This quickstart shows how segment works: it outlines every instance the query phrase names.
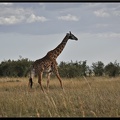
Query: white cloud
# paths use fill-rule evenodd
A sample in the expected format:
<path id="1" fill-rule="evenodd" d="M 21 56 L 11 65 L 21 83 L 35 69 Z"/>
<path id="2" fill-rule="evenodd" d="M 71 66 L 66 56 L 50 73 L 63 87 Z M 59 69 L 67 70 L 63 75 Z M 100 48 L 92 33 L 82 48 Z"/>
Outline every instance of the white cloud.
<path id="1" fill-rule="evenodd" d="M 6 6 L 10 5 L 13 5 L 13 3 L 8 3 L 4 2 L 6 3 L 0 3 L 0 5 L 8 5 Z"/>
<path id="2" fill-rule="evenodd" d="M 101 10 L 94 11 L 94 14 L 99 17 L 109 17 L 111 15 L 104 10 L 105 9 L 99 9 Z"/>
<path id="3" fill-rule="evenodd" d="M 26 22 L 28 23 L 37 22 L 35 21 L 40 22 L 44 22 L 48 20 L 44 17 L 42 16 L 37 16 L 33 14 L 31 14 L 29 18 L 28 18 Z"/>
<path id="4" fill-rule="evenodd" d="M 119 38 L 120 38 L 120 33 L 115 33 L 111 32 L 113 33 L 108 34 L 108 37 Z"/>
<path id="5" fill-rule="evenodd" d="M 34 14 L 33 13 L 34 11 L 30 8 L 24 8 L 18 7 L 12 8 L 14 7 L 9 7 L 5 6 L 7 7 L 0 7 L 0 24 L 5 25 L 9 25 L 18 23 L 23 22 L 31 23 L 34 22 L 44 22 L 48 20 L 44 17 L 42 16 L 37 16 Z M 6 6 L 7 4 L 6 2 L 6 4 L 4 3 Z M 9 2 L 8 4 L 10 4 Z"/>
<path id="6" fill-rule="evenodd" d="M 59 20 L 72 21 L 79 21 L 79 19 L 77 17 L 70 14 L 69 14 L 65 16 L 59 16 L 58 18 Z"/>
<path id="7" fill-rule="evenodd" d="M 118 39 L 120 38 L 120 33 L 110 32 L 106 33 L 99 33 L 95 34 L 98 38 L 101 37 L 102 38 L 115 39 L 115 38 Z"/>
<path id="8" fill-rule="evenodd" d="M 120 11 L 113 11 L 113 14 L 116 16 L 120 16 Z"/>
<path id="9" fill-rule="evenodd" d="M 2 7 L 4 8 L 0 7 L 0 24 L 4 25 L 8 25 L 15 24 L 22 22 L 25 18 L 28 18 L 28 14 L 29 16 L 32 12 L 32 10 L 31 9 L 18 7 L 17 9 L 17 7 L 13 8 L 14 7 L 9 7 L 5 6 L 7 7 Z"/>
<path id="10" fill-rule="evenodd" d="M 8 17 L 0 17 L 0 24 L 7 24 L 5 25 L 15 24 L 20 22 L 25 18 L 22 17 L 10 16 Z"/>
<path id="11" fill-rule="evenodd" d="M 0 16 L 8 16 L 12 15 L 17 16 L 23 16 L 32 14 L 33 11 L 29 8 L 28 10 L 28 8 L 24 8 L 18 7 L 19 8 L 15 7 L 16 8 L 12 7 L 7 7 L 7 6 L 3 8 L 1 6 L 0 9 Z"/>

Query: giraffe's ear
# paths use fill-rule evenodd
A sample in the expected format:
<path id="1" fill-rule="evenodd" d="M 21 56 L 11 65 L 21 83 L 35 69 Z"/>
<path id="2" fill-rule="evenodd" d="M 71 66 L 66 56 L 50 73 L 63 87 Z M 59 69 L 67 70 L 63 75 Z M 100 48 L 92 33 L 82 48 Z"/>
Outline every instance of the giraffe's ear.
<path id="1" fill-rule="evenodd" d="M 71 32 L 70 30 L 70 34 L 71 36 Z"/>

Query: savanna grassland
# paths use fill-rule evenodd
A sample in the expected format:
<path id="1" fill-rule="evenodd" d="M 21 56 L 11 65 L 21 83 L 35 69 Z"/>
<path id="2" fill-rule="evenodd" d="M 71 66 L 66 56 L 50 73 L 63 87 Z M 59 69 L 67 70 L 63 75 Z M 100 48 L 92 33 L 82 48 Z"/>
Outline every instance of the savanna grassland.
<path id="1" fill-rule="evenodd" d="M 0 78 L 0 117 L 120 117 L 120 77 L 113 78 L 103 77 L 90 77 L 84 78 L 80 77 L 82 78 L 65 79 L 64 77 L 63 81 L 63 85 L 65 90 L 65 93 L 61 88 L 59 82 L 57 78 L 51 79 L 49 88 L 49 92 L 47 92 L 46 87 L 46 79 L 44 78 L 42 82 L 44 88 L 46 92 L 46 94 L 42 92 L 40 87 L 38 83 L 37 82 L 37 78 L 34 79 L 33 89 L 32 90 L 28 89 L 28 78 Z"/>

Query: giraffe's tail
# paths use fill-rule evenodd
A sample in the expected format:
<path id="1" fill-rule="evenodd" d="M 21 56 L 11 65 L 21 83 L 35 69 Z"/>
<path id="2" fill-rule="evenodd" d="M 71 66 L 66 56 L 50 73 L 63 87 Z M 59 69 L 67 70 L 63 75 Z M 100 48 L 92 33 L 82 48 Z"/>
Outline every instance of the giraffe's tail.
<path id="1" fill-rule="evenodd" d="M 30 71 L 30 73 L 29 84 L 28 84 L 31 89 L 33 85 L 33 81 L 34 71 L 33 66 L 31 66 Z"/>
<path id="2" fill-rule="evenodd" d="M 31 89 L 33 84 L 32 78 L 31 76 L 29 79 L 29 85 Z"/>

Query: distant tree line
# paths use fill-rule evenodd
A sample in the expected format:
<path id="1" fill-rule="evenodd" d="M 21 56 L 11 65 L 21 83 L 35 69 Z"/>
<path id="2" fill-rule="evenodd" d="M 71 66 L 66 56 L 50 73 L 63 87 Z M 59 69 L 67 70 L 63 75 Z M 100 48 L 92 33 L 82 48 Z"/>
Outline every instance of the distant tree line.
<path id="1" fill-rule="evenodd" d="M 6 60 L 2 62 L 1 61 L 0 68 L 0 76 L 3 77 L 26 77 L 28 74 L 30 70 L 30 65 L 31 65 L 33 61 L 31 61 L 26 58 L 24 59 L 25 58 L 21 58 L 16 61 L 12 60 L 8 59 L 10 60 Z"/>
<path id="2" fill-rule="evenodd" d="M 70 78 L 85 76 L 106 76 L 115 77 L 120 75 L 120 67 L 119 62 L 118 64 L 116 60 L 114 63 L 111 62 L 106 65 L 104 65 L 104 63 L 100 61 L 94 63 L 90 66 L 87 65 L 87 61 L 80 61 L 72 62 L 74 61 L 68 62 L 63 62 L 62 60 L 58 66 L 59 72 L 61 77 Z M 29 58 L 24 58 L 20 57 L 20 59 L 16 60 L 5 60 L 0 63 L 0 77 L 26 77 L 29 75 L 30 69 L 31 64 L 32 66 L 33 61 L 29 60 L 27 59 Z"/>
<path id="3" fill-rule="evenodd" d="M 92 66 L 88 66 L 87 63 L 87 61 L 73 62 L 72 61 L 68 63 L 64 62 L 61 62 L 59 65 L 59 72 L 61 76 L 62 77 L 66 77 L 71 78 L 75 77 L 88 76 L 107 76 L 112 77 L 119 76 L 120 74 L 120 69 L 119 62 L 118 64 L 116 60 L 114 63 L 111 62 L 106 65 L 104 65 L 104 63 L 100 61 L 93 63 L 92 62 Z"/>

